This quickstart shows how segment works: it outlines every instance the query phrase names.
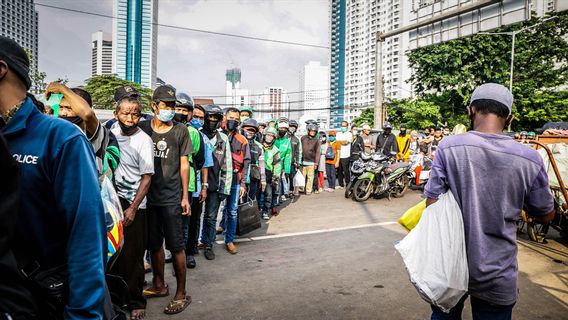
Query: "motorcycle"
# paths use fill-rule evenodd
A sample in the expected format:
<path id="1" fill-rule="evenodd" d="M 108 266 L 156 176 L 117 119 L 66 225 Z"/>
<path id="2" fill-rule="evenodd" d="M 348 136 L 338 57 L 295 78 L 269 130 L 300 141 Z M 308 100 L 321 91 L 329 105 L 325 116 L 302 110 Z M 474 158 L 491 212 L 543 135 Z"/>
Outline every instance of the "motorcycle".
<path id="1" fill-rule="evenodd" d="M 372 194 L 376 197 L 386 194 L 389 198 L 393 197 L 397 198 L 402 197 L 409 187 L 411 172 L 411 168 L 410 164 L 402 162 L 392 162 L 392 158 L 396 153 L 390 157 L 386 156 L 381 153 L 377 153 L 373 155 L 373 160 L 366 164 L 364 171 L 357 179 L 353 187 L 353 199 L 359 202 L 366 201 Z"/>
<path id="2" fill-rule="evenodd" d="M 351 164 L 350 171 L 350 180 L 345 189 L 344 194 L 345 198 L 351 198 L 353 195 L 353 187 L 358 177 L 362 174 L 367 163 L 372 159 L 372 155 L 366 153 L 362 153 L 361 158 L 355 161 Z"/>

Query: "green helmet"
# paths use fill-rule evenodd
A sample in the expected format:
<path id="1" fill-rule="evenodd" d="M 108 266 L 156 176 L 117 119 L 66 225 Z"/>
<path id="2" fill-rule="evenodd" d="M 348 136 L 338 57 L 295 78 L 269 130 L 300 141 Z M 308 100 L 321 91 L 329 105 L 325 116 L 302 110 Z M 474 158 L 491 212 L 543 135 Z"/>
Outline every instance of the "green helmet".
<path id="1" fill-rule="evenodd" d="M 276 129 L 271 127 L 267 127 L 264 132 L 264 135 L 273 134 L 271 135 L 277 136 L 278 133 Z"/>
<path id="2" fill-rule="evenodd" d="M 527 136 L 530 137 L 534 137 L 532 138 L 536 137 L 536 133 L 534 132 L 528 132 Z"/>
<path id="3" fill-rule="evenodd" d="M 253 111 L 251 107 L 248 106 L 240 108 L 240 112 L 246 111 L 244 112 L 249 112 L 251 116 L 253 115 Z"/>

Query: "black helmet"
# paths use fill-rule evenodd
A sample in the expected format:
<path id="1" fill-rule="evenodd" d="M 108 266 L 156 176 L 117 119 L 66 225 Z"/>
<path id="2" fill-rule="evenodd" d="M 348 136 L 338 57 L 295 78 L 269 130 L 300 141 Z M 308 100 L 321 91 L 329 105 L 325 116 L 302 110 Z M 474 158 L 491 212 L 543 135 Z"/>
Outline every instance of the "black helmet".
<path id="1" fill-rule="evenodd" d="M 289 123 L 289 127 L 293 127 L 298 128 L 299 126 L 298 122 L 295 120 L 290 120 Z"/>
<path id="2" fill-rule="evenodd" d="M 393 128 L 391 124 L 389 122 L 385 122 L 383 128 L 384 129 L 391 129 Z"/>
<path id="3" fill-rule="evenodd" d="M 308 132 L 311 131 L 318 131 L 318 124 L 314 121 L 307 123 L 306 128 Z"/>
<path id="4" fill-rule="evenodd" d="M 177 103 L 176 101 L 176 106 L 180 107 L 184 107 L 190 109 L 188 110 L 193 110 L 194 106 L 194 104 L 193 100 L 188 94 L 184 93 L 179 93 L 176 95 Z"/>
<path id="5" fill-rule="evenodd" d="M 222 109 L 217 105 L 206 105 L 202 107 L 204 108 L 206 115 L 206 119 L 210 116 L 212 115 L 218 117 L 220 121 L 222 119 L 224 114 Z"/>
<path id="6" fill-rule="evenodd" d="M 258 124 L 256 120 L 251 118 L 249 118 L 242 123 L 241 127 L 243 128 L 247 127 L 251 127 L 255 128 L 258 133 Z"/>

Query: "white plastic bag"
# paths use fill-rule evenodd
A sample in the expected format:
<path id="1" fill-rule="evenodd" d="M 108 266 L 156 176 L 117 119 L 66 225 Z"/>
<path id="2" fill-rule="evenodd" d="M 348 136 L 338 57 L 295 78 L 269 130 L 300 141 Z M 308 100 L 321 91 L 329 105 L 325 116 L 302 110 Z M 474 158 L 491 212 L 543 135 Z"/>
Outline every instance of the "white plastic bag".
<path id="1" fill-rule="evenodd" d="M 293 183 L 294 187 L 299 187 L 304 188 L 306 183 L 305 179 L 301 172 L 298 170 L 295 175 L 293 179 Z"/>
<path id="2" fill-rule="evenodd" d="M 429 303 L 437 306 L 445 312 L 447 312 L 458 303 L 461 298 L 467 293 L 469 277 L 463 220 L 461 211 L 450 190 L 449 191 L 439 197 L 438 201 L 425 209 L 417 226 L 403 239 L 395 245 L 396 250 L 401 254 L 412 282 L 423 299 Z"/>

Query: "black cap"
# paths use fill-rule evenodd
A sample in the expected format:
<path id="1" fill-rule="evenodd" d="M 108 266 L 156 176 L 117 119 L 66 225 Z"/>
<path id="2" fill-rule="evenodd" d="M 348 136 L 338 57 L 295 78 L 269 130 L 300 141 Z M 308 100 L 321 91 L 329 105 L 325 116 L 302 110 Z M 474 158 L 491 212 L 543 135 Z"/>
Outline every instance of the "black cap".
<path id="1" fill-rule="evenodd" d="M 9 38 L 4 36 L 0 36 L 0 60 L 4 60 L 8 65 L 9 69 L 16 73 L 25 84 L 28 91 L 31 86 L 31 80 L 29 74 L 30 61 L 24 49 L 15 41 Z"/>
<path id="2" fill-rule="evenodd" d="M 129 97 L 133 97 L 137 98 L 141 96 L 140 95 L 136 89 L 130 86 L 121 86 L 116 89 L 114 94 L 114 98 L 113 98 L 115 102 L 118 102 L 123 99 Z"/>
<path id="3" fill-rule="evenodd" d="M 177 101 L 176 96 L 176 90 L 173 86 L 169 85 L 162 85 L 155 89 L 152 98 L 153 101 L 175 102 Z"/>

